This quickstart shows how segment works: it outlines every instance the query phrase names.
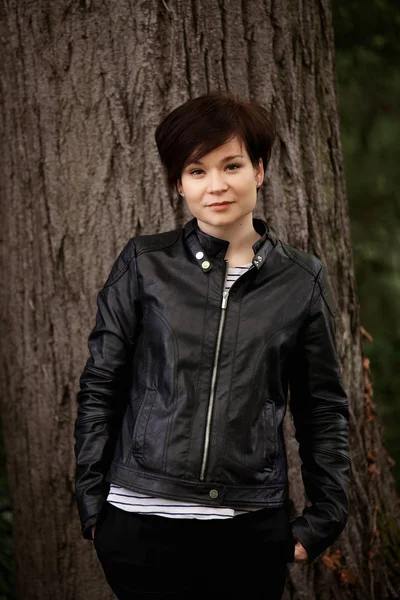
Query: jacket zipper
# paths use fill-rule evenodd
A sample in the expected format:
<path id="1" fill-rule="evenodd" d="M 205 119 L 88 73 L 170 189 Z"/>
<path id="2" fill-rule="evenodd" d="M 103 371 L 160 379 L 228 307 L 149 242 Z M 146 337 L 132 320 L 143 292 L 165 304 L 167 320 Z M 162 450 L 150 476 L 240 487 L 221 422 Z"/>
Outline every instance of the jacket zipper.
<path id="1" fill-rule="evenodd" d="M 228 292 L 222 291 L 222 299 L 220 317 L 218 329 L 217 341 L 212 373 L 211 388 L 208 404 L 205 435 L 203 456 L 202 460 L 200 476 L 200 481 L 204 481 L 209 448 L 212 417 L 214 404 L 217 372 L 218 367 L 218 363 L 225 320 L 229 294 L 230 290 Z M 228 265 L 228 261 L 226 259 L 224 282 L 225 282 Z M 248 270 L 254 268 L 253 264 Z M 237 283 L 234 282 L 230 289 Z"/>

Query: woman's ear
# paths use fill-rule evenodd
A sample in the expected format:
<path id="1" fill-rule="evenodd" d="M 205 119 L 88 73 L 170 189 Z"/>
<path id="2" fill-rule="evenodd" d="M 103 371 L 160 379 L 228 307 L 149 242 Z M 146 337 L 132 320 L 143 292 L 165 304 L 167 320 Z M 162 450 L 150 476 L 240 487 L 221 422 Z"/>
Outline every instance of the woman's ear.
<path id="1" fill-rule="evenodd" d="M 184 196 L 183 191 L 182 184 L 180 179 L 178 179 L 177 182 L 176 186 L 177 190 L 180 195 Z"/>
<path id="2" fill-rule="evenodd" d="M 259 164 L 257 170 L 257 174 L 261 182 L 263 181 L 264 177 L 264 170 L 262 158 L 259 158 Z"/>

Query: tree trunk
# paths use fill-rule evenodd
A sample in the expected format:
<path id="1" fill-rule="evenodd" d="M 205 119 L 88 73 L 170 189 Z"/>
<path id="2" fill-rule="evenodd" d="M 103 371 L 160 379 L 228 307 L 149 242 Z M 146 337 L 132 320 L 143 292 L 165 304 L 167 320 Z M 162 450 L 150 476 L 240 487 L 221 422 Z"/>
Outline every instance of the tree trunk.
<path id="1" fill-rule="evenodd" d="M 191 217 L 178 195 L 169 194 L 154 144 L 154 128 L 166 113 L 188 98 L 213 90 L 228 89 L 274 109 L 278 134 L 256 215 L 265 217 L 281 239 L 316 254 L 325 263 L 338 304 L 337 331 L 338 348 L 351 407 L 351 447 L 353 473 L 349 522 L 337 542 L 313 565 L 289 564 L 285 599 L 397 598 L 400 542 L 398 498 L 388 456 L 372 400 L 368 362 L 363 356 L 340 138 L 331 7 L 329 0 L 250 0 L 146 1 L 36 0 L 6 0 L 0 9 L 1 77 L 2 110 L 0 116 L 1 256 L 1 349 L 0 398 L 14 526 L 18 597 L 25 600 L 104 600 L 112 598 L 91 543 L 81 538 L 74 493 L 73 427 L 79 376 L 87 356 L 87 336 L 94 323 L 95 297 L 123 243 L 134 234 L 164 231 L 182 225 Z M 306 504 L 289 411 L 285 421 L 294 517 Z"/>

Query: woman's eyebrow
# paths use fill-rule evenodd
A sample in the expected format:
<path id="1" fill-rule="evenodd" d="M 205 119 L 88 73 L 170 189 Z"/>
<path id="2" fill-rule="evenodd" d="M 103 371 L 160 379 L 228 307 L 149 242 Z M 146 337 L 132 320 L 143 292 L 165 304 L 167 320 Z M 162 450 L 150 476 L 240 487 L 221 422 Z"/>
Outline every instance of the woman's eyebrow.
<path id="1" fill-rule="evenodd" d="M 245 156 L 241 155 L 235 155 L 233 156 L 228 156 L 221 159 L 220 163 L 226 162 L 227 161 L 232 160 L 239 157 L 243 158 Z M 203 162 L 199 160 L 197 161 L 193 161 L 187 164 L 190 164 L 188 165 L 195 164 L 201 164 L 202 166 Z"/>

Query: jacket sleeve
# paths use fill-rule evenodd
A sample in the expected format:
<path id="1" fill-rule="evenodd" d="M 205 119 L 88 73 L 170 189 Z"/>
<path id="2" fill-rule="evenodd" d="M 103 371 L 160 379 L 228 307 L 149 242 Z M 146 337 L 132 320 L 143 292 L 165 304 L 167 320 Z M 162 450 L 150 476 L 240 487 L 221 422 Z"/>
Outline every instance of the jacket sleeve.
<path id="1" fill-rule="evenodd" d="M 104 479 L 111 461 L 124 409 L 124 394 L 133 352 L 134 339 L 138 321 L 139 305 L 137 283 L 135 245 L 132 237 L 125 246 L 115 262 L 103 287 L 97 295 L 97 310 L 94 328 L 89 334 L 88 345 L 90 354 L 79 380 L 80 388 L 77 394 L 78 410 L 74 428 L 76 468 L 75 473 L 75 491 L 81 524 L 82 534 L 85 539 L 92 539 L 91 528 L 95 523 L 108 494 L 109 485 Z"/>
<path id="2" fill-rule="evenodd" d="M 311 504 L 302 511 L 302 515 L 291 521 L 293 533 L 306 549 L 311 563 L 334 542 L 346 525 L 349 507 L 348 491 L 350 475 L 348 428 L 349 414 L 348 400 L 343 385 L 336 347 L 335 303 L 322 265 L 316 278 L 308 316 L 300 334 L 294 351 L 289 373 L 290 407 L 296 432 L 295 436 L 299 444 L 299 455 L 302 463 L 301 470 L 305 491 Z"/>

